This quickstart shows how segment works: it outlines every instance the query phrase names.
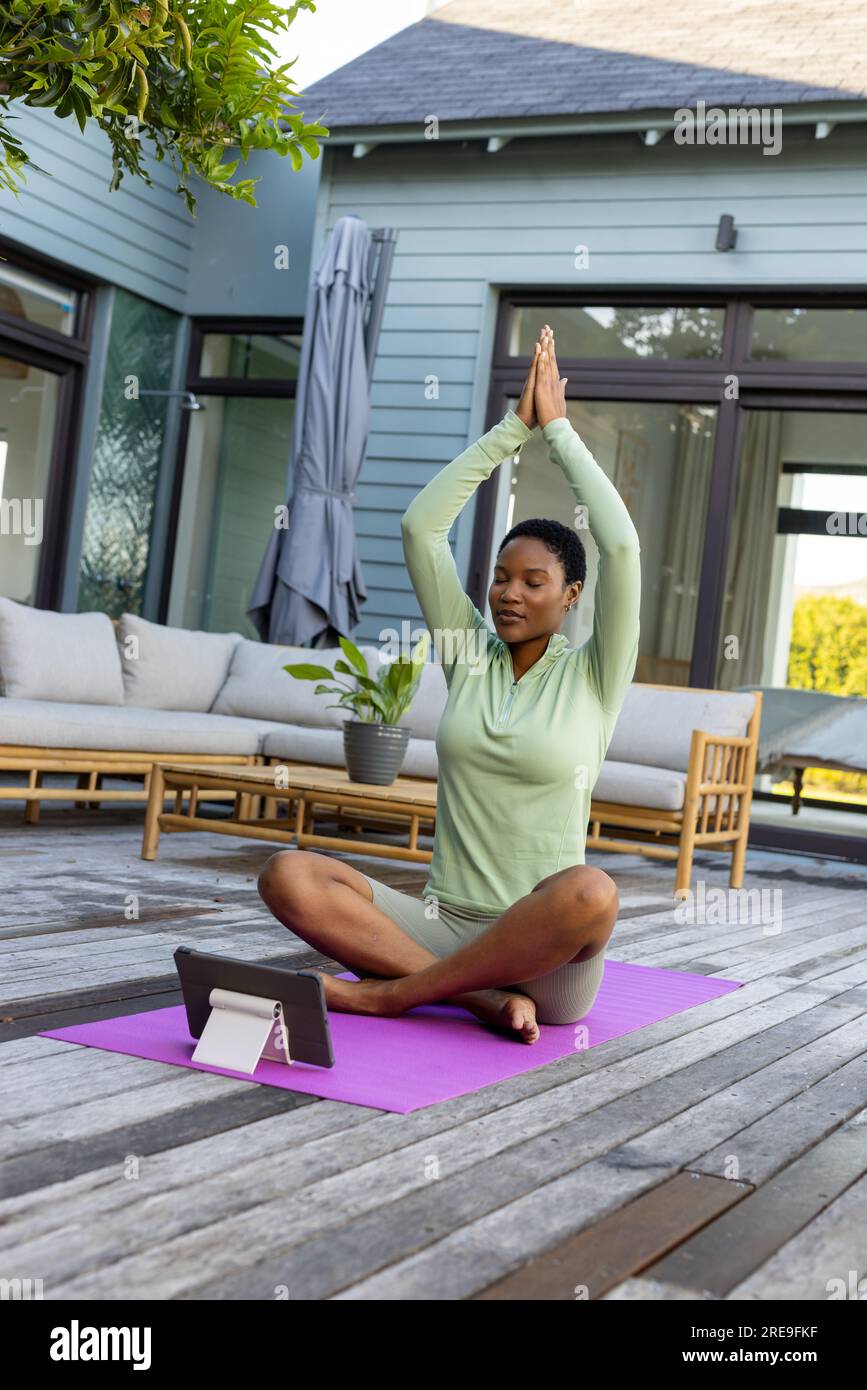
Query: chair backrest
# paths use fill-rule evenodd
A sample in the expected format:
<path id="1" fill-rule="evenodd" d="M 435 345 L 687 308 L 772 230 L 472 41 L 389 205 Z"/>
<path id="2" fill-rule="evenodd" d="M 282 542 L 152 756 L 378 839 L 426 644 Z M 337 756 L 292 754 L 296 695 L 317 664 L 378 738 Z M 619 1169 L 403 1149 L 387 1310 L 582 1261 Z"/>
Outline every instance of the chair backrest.
<path id="1" fill-rule="evenodd" d="M 686 772 L 688 768 L 692 733 L 696 729 L 723 736 L 745 736 L 755 709 L 756 697 L 752 692 L 703 690 L 689 687 L 670 687 L 634 683 L 630 687 L 618 718 L 606 756 L 607 760 L 659 767 Z"/>

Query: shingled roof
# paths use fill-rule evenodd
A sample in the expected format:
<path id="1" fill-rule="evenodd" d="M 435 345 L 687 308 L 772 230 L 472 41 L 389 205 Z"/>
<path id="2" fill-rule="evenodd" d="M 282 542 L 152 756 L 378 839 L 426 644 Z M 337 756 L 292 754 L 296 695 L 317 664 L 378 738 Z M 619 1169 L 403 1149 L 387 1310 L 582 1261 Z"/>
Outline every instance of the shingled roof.
<path id="1" fill-rule="evenodd" d="M 454 0 L 429 17 L 409 27 L 313 85 L 302 96 L 307 116 L 322 112 L 329 128 L 405 125 L 435 114 L 441 122 L 624 112 L 694 106 L 700 99 L 713 106 L 819 103 L 863 100 L 867 95 L 867 8 L 862 0 L 693 0 L 681 5 L 646 0 Z"/>

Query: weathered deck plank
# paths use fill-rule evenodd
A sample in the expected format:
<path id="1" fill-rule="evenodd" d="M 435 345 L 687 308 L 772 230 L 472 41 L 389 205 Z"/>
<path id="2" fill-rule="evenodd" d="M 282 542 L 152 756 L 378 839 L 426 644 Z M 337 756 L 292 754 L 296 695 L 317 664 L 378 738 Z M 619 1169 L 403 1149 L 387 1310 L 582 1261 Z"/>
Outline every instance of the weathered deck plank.
<path id="1" fill-rule="evenodd" d="M 4 809 L 2 882 L 16 860 L 14 892 L 0 898 L 0 968 L 12 1041 L 4 1043 L 3 1153 L 0 1176 L 3 1265 L 44 1275 L 46 1298 L 269 1298 L 284 1284 L 294 1299 L 448 1299 L 478 1297 L 504 1280 L 557 1280 L 564 1242 L 592 1252 L 609 1222 L 622 1232 L 645 1211 L 646 1264 L 627 1261 L 568 1284 L 589 1283 L 591 1298 L 828 1298 L 810 1268 L 808 1233 L 815 1228 L 827 1266 L 864 1269 L 855 1220 L 863 1209 L 863 1122 L 867 1100 L 867 878 L 859 869 L 767 854 L 749 857 L 748 886 L 782 889 L 782 931 L 769 933 L 761 921 L 690 924 L 675 919 L 670 867 L 635 857 L 593 855 L 619 882 L 622 912 L 609 957 L 747 981 L 742 989 L 660 1023 L 443 1105 L 401 1116 L 23 1035 L 51 1025 L 177 1001 L 171 952 L 182 943 L 254 959 L 323 960 L 273 921 L 258 901 L 254 880 L 270 849 L 216 837 L 169 837 L 153 865 L 139 860 L 140 822 L 131 812 L 92 817 L 50 810 L 39 827 L 22 827 Z M 707 1217 L 666 1232 L 667 1192 L 687 1182 L 706 1186 Z M 423 887 L 427 871 L 358 858 L 357 866 L 411 893 Z M 726 887 L 725 862 L 705 853 L 696 870 L 709 886 Z M 134 922 L 122 915 L 128 893 L 140 899 Z"/>

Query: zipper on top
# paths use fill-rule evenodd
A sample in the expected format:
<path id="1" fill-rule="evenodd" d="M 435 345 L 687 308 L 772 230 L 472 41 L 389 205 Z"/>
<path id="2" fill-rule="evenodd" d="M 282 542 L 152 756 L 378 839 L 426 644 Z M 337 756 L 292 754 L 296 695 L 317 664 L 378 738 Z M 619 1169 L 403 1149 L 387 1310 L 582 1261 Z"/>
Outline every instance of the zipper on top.
<path id="1" fill-rule="evenodd" d="M 511 708 L 518 682 L 514 679 L 509 690 L 508 690 L 501 707 L 497 721 L 497 728 L 506 723 Z"/>

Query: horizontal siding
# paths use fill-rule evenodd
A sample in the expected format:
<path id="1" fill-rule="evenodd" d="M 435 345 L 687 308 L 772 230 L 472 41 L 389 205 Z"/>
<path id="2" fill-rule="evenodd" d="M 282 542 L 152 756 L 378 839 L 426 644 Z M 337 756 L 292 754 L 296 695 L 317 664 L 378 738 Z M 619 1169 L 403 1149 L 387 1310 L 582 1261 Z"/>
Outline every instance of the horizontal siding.
<path id="1" fill-rule="evenodd" d="M 377 357 L 373 389 L 380 383 L 417 386 L 423 383 L 426 376 L 435 375 L 439 382 L 441 391 L 444 383 L 473 388 L 475 359 L 472 353 L 461 358 L 454 353 L 447 356 L 438 355 L 443 346 L 433 340 L 429 341 L 426 352 L 422 343 L 418 343 L 418 353 L 409 354 L 410 359 L 418 357 L 418 361 L 413 361 L 411 371 L 407 368 L 408 354 L 397 352 L 395 344 L 390 334 L 380 338 L 380 347 Z"/>
<path id="2" fill-rule="evenodd" d="M 687 198 L 654 194 L 641 200 L 646 219 L 641 225 L 697 227 L 714 223 L 720 196 L 725 191 L 728 210 L 738 219 L 757 227 L 777 225 L 780 207 L 787 207 L 789 225 L 813 225 L 817 220 L 827 224 L 827 197 L 819 196 L 800 197 L 796 194 L 775 196 L 771 208 L 764 193 L 728 192 L 715 187 Z M 530 208 L 515 202 L 514 198 L 494 198 L 486 189 L 487 202 L 471 205 L 442 198 L 406 206 L 376 200 L 376 216 L 386 219 L 390 225 L 402 222 L 401 247 L 406 250 L 417 232 L 455 227 L 455 208 L 460 209 L 462 227 L 467 231 L 540 231 Z M 635 205 L 634 198 L 611 196 L 604 186 L 561 200 L 546 198 L 545 231 L 578 227 L 610 228 L 618 212 L 627 220 Z M 867 219 L 867 194 L 835 191 L 834 223 L 863 226 Z M 363 199 L 353 199 L 351 203 L 333 205 L 334 216 L 344 215 L 354 208 L 368 206 Z M 413 302 L 411 287 L 402 284 L 400 296 L 390 300 L 394 303 Z M 448 286 L 449 299 L 466 282 L 452 281 Z M 477 302 L 475 295 L 468 295 L 466 303 Z"/>
<path id="3" fill-rule="evenodd" d="M 764 156 L 759 147 L 676 147 L 670 134 L 656 147 L 643 147 L 635 135 L 552 140 L 515 140 L 496 155 L 487 155 L 482 142 L 380 146 L 358 161 L 345 149 L 332 148 L 327 156 L 327 227 L 345 214 L 358 213 L 372 226 L 391 225 L 399 232 L 374 376 L 372 427 L 354 515 L 369 595 L 357 636 L 374 641 L 382 625 L 421 618 L 402 558 L 400 519 L 409 499 L 469 442 L 471 411 L 487 390 L 487 366 L 478 364 L 491 286 L 557 287 L 639 285 L 676 288 L 679 284 L 759 286 L 781 285 L 812 286 L 867 283 L 867 155 L 861 126 L 840 126 L 824 141 L 815 141 L 811 127 L 784 128 L 781 154 Z M 721 214 L 733 214 L 739 232 L 736 253 L 720 255 L 713 246 Z M 581 243 L 589 247 L 589 268 L 576 271 L 573 250 Z M 425 400 L 423 382 L 431 374 L 439 379 L 439 400 Z M 464 511 L 458 526 L 472 523 L 472 506 Z"/>
<path id="4" fill-rule="evenodd" d="M 372 427 L 377 434 L 399 433 L 402 439 L 409 435 L 425 434 L 449 435 L 460 440 L 462 427 L 465 423 L 466 412 L 453 406 L 445 401 L 441 392 L 439 400 L 432 400 L 413 408 L 403 408 L 396 406 L 391 410 L 382 406 L 372 409 Z M 422 389 L 420 384 L 418 390 L 422 395 Z"/>
<path id="5" fill-rule="evenodd" d="M 110 193 L 111 157 L 108 139 L 94 126 L 82 134 L 74 120 L 59 120 L 51 114 L 21 106 L 16 107 L 16 131 L 44 174 L 29 170 L 21 196 L 0 195 L 0 234 L 57 261 L 180 312 L 196 315 L 304 315 L 320 163 L 306 159 L 301 171 L 294 173 L 290 161 L 268 151 L 253 152 L 242 174 L 256 180 L 256 209 L 199 184 L 195 220 L 176 191 L 176 178 L 168 164 L 148 163 L 153 185 L 126 174 L 118 190 Z M 288 269 L 277 268 L 273 260 L 276 245 L 288 246 Z"/>
<path id="6" fill-rule="evenodd" d="M 417 408 L 423 401 L 426 408 L 431 404 L 424 395 L 424 376 L 414 381 L 389 380 L 378 372 L 372 386 L 371 399 L 374 421 L 379 409 Z M 472 398 L 472 383 L 451 381 L 439 376 L 439 406 L 444 406 L 451 410 L 469 411 Z M 396 376 L 398 372 L 396 364 L 393 369 Z"/>
<path id="7" fill-rule="evenodd" d="M 467 305 L 478 308 L 482 302 L 482 286 L 476 282 L 461 280 L 437 280 L 437 303 L 458 306 Z M 388 307 L 410 305 L 415 307 L 430 304 L 429 289 L 417 280 L 400 280 L 392 278 L 389 288 Z M 400 215 L 390 210 L 388 214 L 389 225 L 393 225 Z"/>
<path id="8" fill-rule="evenodd" d="M 16 132 L 44 174 L 29 170 L 19 199 L 4 194 L 0 227 L 2 235 L 75 268 L 179 311 L 183 308 L 195 227 L 181 200 L 174 192 L 175 180 L 169 167 L 151 162 L 152 188 L 126 174 L 117 191 L 110 193 L 111 157 L 107 138 L 94 127 L 82 134 L 74 123 L 21 106 L 16 109 Z"/>
<path id="9" fill-rule="evenodd" d="M 526 265 L 526 255 L 515 247 L 516 236 L 522 234 L 532 241 L 536 275 L 574 274 L 574 249 L 577 239 L 593 253 L 597 252 L 611 262 L 620 257 L 652 256 L 673 260 L 685 255 L 704 258 L 714 243 L 719 212 L 693 224 L 674 226 L 666 222 L 614 227 L 577 221 L 568 228 L 462 228 L 460 245 L 442 252 L 444 259 L 453 256 L 470 275 L 497 279 L 500 266 Z M 775 228 L 775 255 L 805 254 L 814 250 L 815 223 L 807 222 L 783 227 L 772 224 L 757 226 L 747 223 L 741 227 L 738 240 L 739 257 L 749 256 L 762 248 L 768 226 Z M 864 225 L 854 220 L 850 223 L 824 223 L 822 251 L 852 250 L 867 256 Z M 402 235 L 402 269 L 406 269 L 413 257 L 430 262 L 430 229 L 414 229 Z M 454 329 L 471 320 L 472 310 L 454 308 Z M 436 328 L 445 308 L 427 305 L 431 329 Z M 665 239 L 656 242 L 658 232 Z"/>

